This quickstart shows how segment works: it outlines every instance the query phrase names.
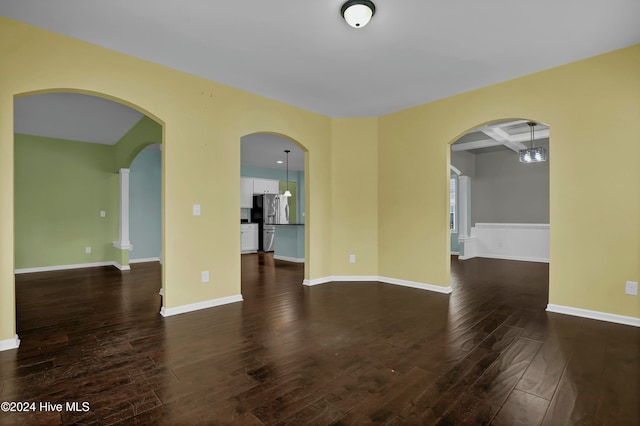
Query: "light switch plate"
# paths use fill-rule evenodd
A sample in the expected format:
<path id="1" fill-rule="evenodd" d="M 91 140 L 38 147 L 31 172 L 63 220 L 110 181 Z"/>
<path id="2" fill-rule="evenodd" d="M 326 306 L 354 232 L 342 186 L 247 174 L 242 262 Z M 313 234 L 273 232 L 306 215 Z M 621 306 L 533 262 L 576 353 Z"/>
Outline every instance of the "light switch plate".
<path id="1" fill-rule="evenodd" d="M 198 204 L 194 204 L 193 207 L 193 215 L 196 216 L 200 216 L 201 214 L 201 206 Z"/>
<path id="2" fill-rule="evenodd" d="M 100 212 L 100 217 L 104 218 L 105 216 L 106 218 L 106 211 L 102 210 Z"/>
<path id="3" fill-rule="evenodd" d="M 626 281 L 625 292 L 625 294 L 636 296 L 638 295 L 638 282 L 628 281 Z"/>
<path id="4" fill-rule="evenodd" d="M 201 274 L 201 281 L 202 283 L 206 283 L 209 282 L 209 271 L 202 271 Z"/>

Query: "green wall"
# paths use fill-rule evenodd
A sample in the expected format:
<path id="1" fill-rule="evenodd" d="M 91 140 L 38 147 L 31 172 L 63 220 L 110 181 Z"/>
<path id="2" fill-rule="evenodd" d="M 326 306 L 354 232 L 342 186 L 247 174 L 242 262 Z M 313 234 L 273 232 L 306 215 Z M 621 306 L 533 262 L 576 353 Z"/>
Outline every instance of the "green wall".
<path id="1" fill-rule="evenodd" d="M 128 252 L 123 252 L 113 247 L 113 242 L 118 240 L 119 218 L 119 168 L 128 168 L 132 160 L 144 147 L 153 142 L 161 142 L 162 126 L 145 116 L 137 123 L 114 146 L 20 134 L 15 135 L 15 269 L 33 268 L 105 262 L 115 262 L 121 265 L 128 264 Z M 130 234 L 136 236 L 135 223 L 130 226 Z M 146 208 L 138 203 L 134 206 L 140 210 Z M 106 211 L 106 217 L 100 217 L 100 210 Z M 85 253 L 85 247 L 91 247 L 91 254 Z"/>
<path id="2" fill-rule="evenodd" d="M 112 261 L 112 242 L 117 240 L 119 178 L 115 171 L 114 147 L 110 146 L 27 135 L 15 134 L 15 269 Z M 84 253 L 87 246 L 93 248 L 90 254 Z M 100 217 L 100 210 L 106 211 L 106 218 Z"/>

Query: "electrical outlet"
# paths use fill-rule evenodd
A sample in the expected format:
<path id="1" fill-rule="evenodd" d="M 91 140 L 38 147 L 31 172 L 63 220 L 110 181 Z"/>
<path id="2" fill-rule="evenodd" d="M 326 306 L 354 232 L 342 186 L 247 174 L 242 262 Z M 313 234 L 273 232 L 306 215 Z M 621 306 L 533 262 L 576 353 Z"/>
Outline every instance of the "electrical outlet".
<path id="1" fill-rule="evenodd" d="M 85 252 L 86 254 L 90 254 L 91 252 L 91 248 L 92 247 L 89 246 L 85 247 Z"/>
<path id="2" fill-rule="evenodd" d="M 352 263 L 356 263 L 356 256 L 355 254 L 351 254 L 350 256 L 349 254 L 349 262 Z"/>
<path id="3" fill-rule="evenodd" d="M 626 281 L 625 292 L 625 294 L 636 296 L 638 295 L 638 282 L 628 281 Z"/>
<path id="4" fill-rule="evenodd" d="M 206 283 L 209 282 L 210 277 L 209 276 L 209 271 L 202 271 L 201 274 L 201 281 L 202 283 Z"/>
<path id="5" fill-rule="evenodd" d="M 100 212 L 100 217 L 105 218 L 106 216 L 106 211 L 102 210 Z"/>
<path id="6" fill-rule="evenodd" d="M 200 216 L 201 214 L 201 206 L 198 204 L 194 204 L 193 207 L 193 215 L 196 216 Z"/>

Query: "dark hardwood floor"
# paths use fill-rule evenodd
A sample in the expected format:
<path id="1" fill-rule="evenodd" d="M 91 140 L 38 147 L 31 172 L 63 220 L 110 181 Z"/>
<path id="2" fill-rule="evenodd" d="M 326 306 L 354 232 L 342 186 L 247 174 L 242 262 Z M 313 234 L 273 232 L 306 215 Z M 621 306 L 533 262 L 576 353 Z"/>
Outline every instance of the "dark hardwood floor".
<path id="1" fill-rule="evenodd" d="M 484 259 L 452 260 L 453 294 L 448 295 L 378 283 L 330 283 L 309 288 L 302 286 L 303 266 L 274 260 L 271 255 L 258 254 L 242 256 L 242 293 L 246 301 L 167 318 L 159 316 L 160 265 L 137 263 L 129 273 L 103 268 L 20 275 L 16 277 L 18 333 L 22 341 L 20 349 L 0 352 L 0 400 L 45 403 L 88 402 L 89 411 L 41 411 L 0 413 L 0 424 L 183 424 L 290 425 L 405 424 L 464 425 L 569 424 L 640 425 L 640 329 L 544 312 L 548 290 L 548 266 L 544 264 Z"/>

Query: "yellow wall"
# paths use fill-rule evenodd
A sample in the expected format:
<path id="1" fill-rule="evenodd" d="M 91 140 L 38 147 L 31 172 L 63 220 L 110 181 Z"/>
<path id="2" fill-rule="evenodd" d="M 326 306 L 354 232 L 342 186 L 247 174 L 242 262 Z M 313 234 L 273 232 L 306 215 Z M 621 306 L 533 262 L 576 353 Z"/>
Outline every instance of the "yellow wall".
<path id="1" fill-rule="evenodd" d="M 4 18 L 0 18 L 0 161 L 0 340 L 12 338 L 15 332 L 13 261 L 13 96 L 29 92 L 58 89 L 103 94 L 133 106 L 163 125 L 163 189 L 164 205 L 163 226 L 164 242 L 163 265 L 164 305 L 169 308 L 240 293 L 240 251 L 238 210 L 240 179 L 240 136 L 256 132 L 273 132 L 289 136 L 301 144 L 308 152 L 306 163 L 306 221 L 308 225 L 307 252 L 310 260 L 305 266 L 305 278 L 311 279 L 331 275 L 331 243 L 330 239 L 331 197 L 331 122 L 329 118 L 190 75 Z M 202 217 L 192 217 L 191 206 L 196 203 L 202 204 Z M 200 271 L 210 270 L 211 283 L 200 284 Z"/>
<path id="2" fill-rule="evenodd" d="M 640 115 L 640 44 L 631 47 L 381 117 L 379 124 L 379 182 L 380 187 L 379 240 L 380 275 L 444 286 L 449 285 L 448 237 L 447 225 L 449 144 L 470 129 L 490 121 L 514 118 L 532 119 L 550 125 L 550 303 L 635 317 L 640 317 L 640 298 L 624 295 L 625 280 L 639 281 L 640 275 Z"/>
<path id="3" fill-rule="evenodd" d="M 378 252 L 377 220 L 378 198 L 377 163 L 378 158 L 377 145 L 377 118 L 345 118 L 332 120 L 332 168 L 331 172 L 332 186 L 332 206 L 331 210 L 332 224 L 332 272 L 334 276 L 348 276 L 377 275 Z M 349 260 L 349 254 L 356 254 L 356 262 L 352 264 Z"/>
<path id="4" fill-rule="evenodd" d="M 376 275 L 443 286 L 449 286 L 448 227 L 448 144 L 473 127 L 498 119 L 529 118 L 551 125 L 550 165 L 551 169 L 551 303 L 640 317 L 638 298 L 623 295 L 624 281 L 640 279 L 640 135 L 636 130 L 640 115 L 640 45 L 374 119 L 332 119 L 226 86 L 0 17 L 0 278 L 0 340 L 12 338 L 15 332 L 13 218 L 13 98 L 19 94 L 57 89 L 102 94 L 133 106 L 163 125 L 163 267 L 164 305 L 169 308 L 240 293 L 239 201 L 240 137 L 257 132 L 275 132 L 296 140 L 305 149 L 306 279 L 340 275 Z M 211 284 L 200 284 L 200 271 L 211 272 Z M 193 217 L 190 206 L 201 203 L 203 216 Z M 350 253 L 357 254 L 357 264 L 348 264 Z"/>

